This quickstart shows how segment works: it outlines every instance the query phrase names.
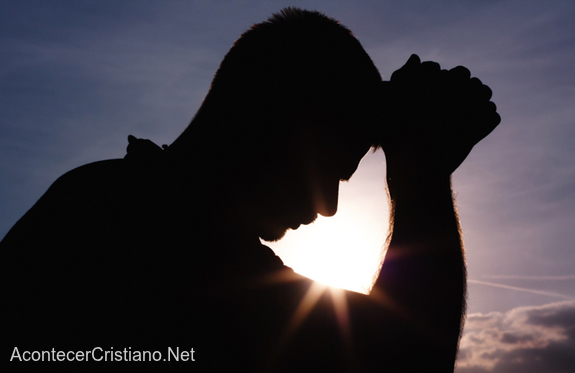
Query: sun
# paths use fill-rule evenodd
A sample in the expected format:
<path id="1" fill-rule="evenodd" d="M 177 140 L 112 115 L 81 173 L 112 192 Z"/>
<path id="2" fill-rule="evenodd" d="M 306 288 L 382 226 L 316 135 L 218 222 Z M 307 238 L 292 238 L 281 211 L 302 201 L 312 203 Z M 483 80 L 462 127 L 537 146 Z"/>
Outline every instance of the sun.
<path id="1" fill-rule="evenodd" d="M 361 221 L 348 218 L 341 219 L 319 217 L 315 223 L 309 226 L 305 226 L 285 236 L 283 245 L 276 244 L 277 250 L 285 263 L 299 273 L 316 281 L 332 286 L 359 292 L 368 293 L 371 288 L 374 276 L 380 265 L 382 242 L 378 239 L 361 228 Z"/>
<path id="2" fill-rule="evenodd" d="M 388 209 L 383 172 L 382 154 L 372 153 L 365 157 L 357 171 L 349 182 L 341 183 L 338 213 L 334 216 L 327 218 L 320 216 L 313 224 L 302 226 L 294 231 L 288 231 L 285 237 L 277 243 L 264 243 L 269 246 L 281 257 L 285 264 L 298 273 L 324 284 L 363 293 L 369 293 L 382 262 L 384 245 L 388 227 Z"/>

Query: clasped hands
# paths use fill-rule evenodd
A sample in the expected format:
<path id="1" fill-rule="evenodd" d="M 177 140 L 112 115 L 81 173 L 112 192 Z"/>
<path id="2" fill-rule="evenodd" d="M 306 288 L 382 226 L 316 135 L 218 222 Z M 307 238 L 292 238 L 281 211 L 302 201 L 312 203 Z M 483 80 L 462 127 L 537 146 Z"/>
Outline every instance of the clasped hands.
<path id="1" fill-rule="evenodd" d="M 449 176 L 465 159 L 475 144 L 489 134 L 500 122 L 500 117 L 497 113 L 495 104 L 490 101 L 492 91 L 477 78 L 472 78 L 469 70 L 461 66 L 448 70 L 441 70 L 439 64 L 432 62 L 420 62 L 418 55 L 412 55 L 403 67 L 393 73 L 389 82 L 382 82 L 380 114 L 381 124 L 376 132 L 377 144 L 383 148 L 386 156 L 388 175 L 419 178 L 424 177 Z"/>

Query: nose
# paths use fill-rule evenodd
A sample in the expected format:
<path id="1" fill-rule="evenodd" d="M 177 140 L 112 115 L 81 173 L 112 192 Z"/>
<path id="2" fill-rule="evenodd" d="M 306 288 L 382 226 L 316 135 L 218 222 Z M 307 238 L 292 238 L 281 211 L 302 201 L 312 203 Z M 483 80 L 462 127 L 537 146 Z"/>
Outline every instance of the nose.
<path id="1" fill-rule="evenodd" d="M 315 198 L 315 202 L 316 212 L 321 215 L 325 217 L 329 217 L 335 215 L 337 211 L 338 207 L 339 180 L 333 180 L 328 182 L 324 181 L 320 189 L 316 194 Z"/>

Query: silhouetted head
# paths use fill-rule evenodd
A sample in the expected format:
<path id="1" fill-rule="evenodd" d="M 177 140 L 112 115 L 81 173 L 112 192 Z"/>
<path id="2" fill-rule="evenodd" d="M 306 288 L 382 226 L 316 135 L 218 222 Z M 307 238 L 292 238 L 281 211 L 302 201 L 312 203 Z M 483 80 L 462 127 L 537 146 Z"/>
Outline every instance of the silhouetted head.
<path id="1" fill-rule="evenodd" d="M 350 177 L 362 157 L 372 144 L 367 136 L 374 94 L 381 81 L 379 73 L 359 42 L 346 27 L 318 12 L 287 8 L 265 21 L 255 25 L 237 40 L 220 65 L 207 96 L 191 124 L 169 149 L 191 171 L 201 169 L 201 173 L 223 182 L 231 193 L 236 193 L 259 225 L 269 225 L 257 234 L 266 239 L 280 238 L 280 231 L 310 222 L 318 214 L 333 215 L 337 208 L 337 194 L 339 179 Z"/>

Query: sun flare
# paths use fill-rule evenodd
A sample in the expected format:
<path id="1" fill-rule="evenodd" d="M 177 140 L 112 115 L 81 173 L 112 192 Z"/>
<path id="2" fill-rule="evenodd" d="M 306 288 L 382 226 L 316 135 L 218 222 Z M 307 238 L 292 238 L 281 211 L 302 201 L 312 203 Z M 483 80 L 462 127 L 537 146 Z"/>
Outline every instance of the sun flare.
<path id="1" fill-rule="evenodd" d="M 362 161 L 359 168 L 350 181 L 340 184 L 339 208 L 336 215 L 329 218 L 319 217 L 313 224 L 302 226 L 294 231 L 288 231 L 285 237 L 277 243 L 264 243 L 269 246 L 281 257 L 285 264 L 301 274 L 324 284 L 363 293 L 369 292 L 382 260 L 382 252 L 388 228 L 388 210 L 383 173 L 382 154 L 370 153 Z"/>
<path id="2" fill-rule="evenodd" d="M 286 235 L 284 245 L 289 247 L 284 250 L 278 249 L 285 263 L 297 272 L 314 280 L 328 285 L 364 293 L 368 293 L 371 287 L 375 273 L 378 269 L 380 263 L 382 243 L 365 232 L 361 228 L 353 219 L 320 218 L 313 224 L 299 229 Z"/>

